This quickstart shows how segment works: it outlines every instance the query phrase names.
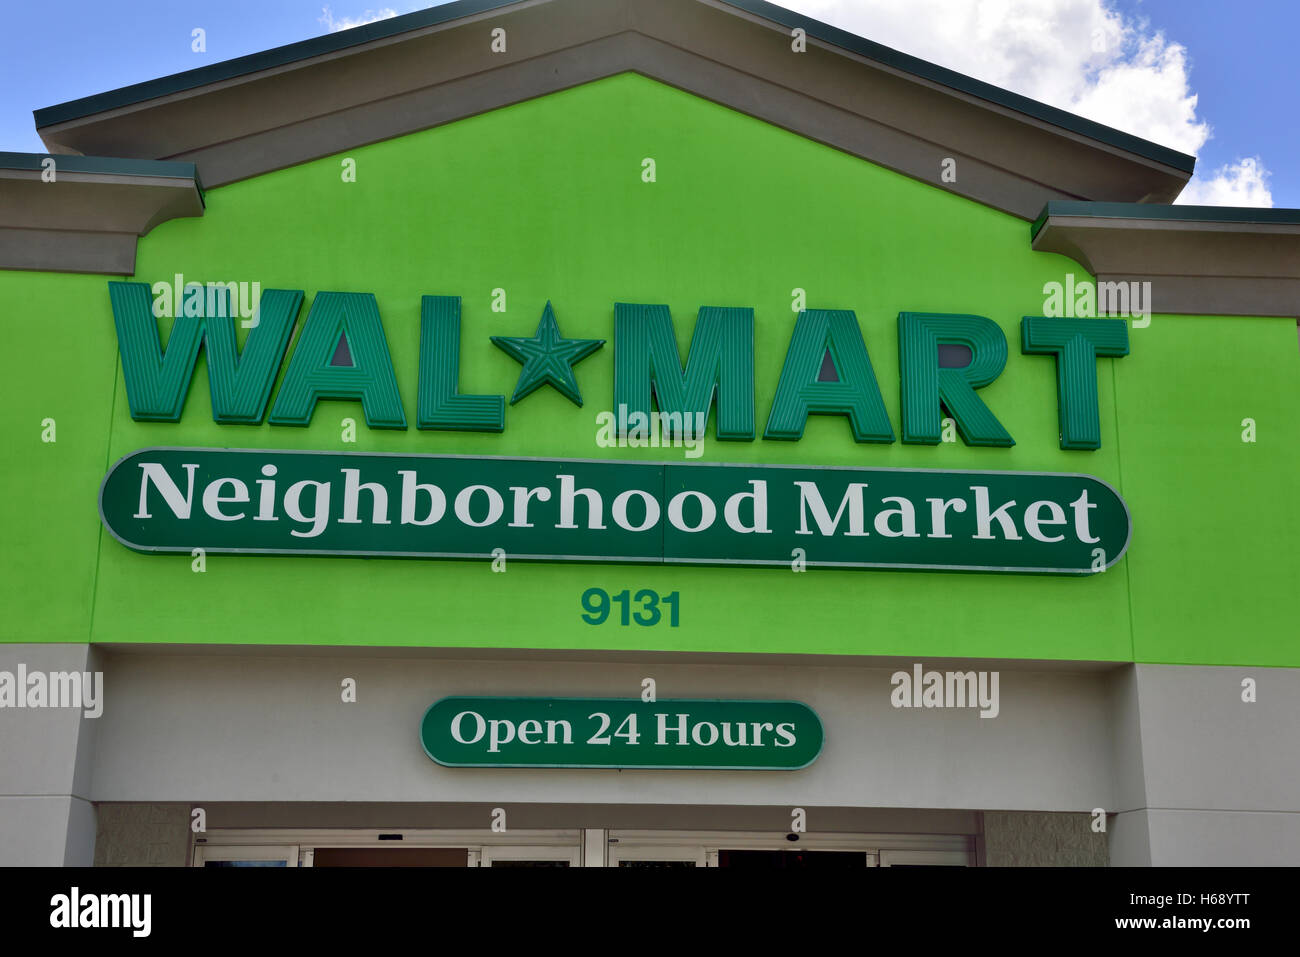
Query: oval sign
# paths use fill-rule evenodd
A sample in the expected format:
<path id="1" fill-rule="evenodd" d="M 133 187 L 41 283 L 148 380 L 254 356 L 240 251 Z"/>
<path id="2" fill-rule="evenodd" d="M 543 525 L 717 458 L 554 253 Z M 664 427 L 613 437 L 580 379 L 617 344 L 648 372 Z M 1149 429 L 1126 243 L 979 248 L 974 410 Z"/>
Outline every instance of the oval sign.
<path id="1" fill-rule="evenodd" d="M 446 697 L 429 706 L 420 724 L 420 739 L 426 753 L 436 762 L 447 767 L 484 767 L 661 769 L 796 770 L 809 766 L 821 752 L 824 736 L 820 719 L 807 705 L 793 701 L 727 700 L 663 700 L 649 704 L 637 699 L 478 697 Z"/>
<path id="2" fill-rule="evenodd" d="M 920 569 L 1090 575 L 1111 566 L 1125 553 L 1132 532 L 1128 510 L 1120 494 L 1100 479 L 1082 474 L 877 468 L 624 462 L 599 460 L 149 447 L 130 454 L 113 465 L 100 487 L 100 510 L 105 526 L 122 544 L 139 551 L 362 556 L 483 560 L 502 548 L 511 560 L 774 566 L 788 568 L 796 554 L 807 567 Z"/>

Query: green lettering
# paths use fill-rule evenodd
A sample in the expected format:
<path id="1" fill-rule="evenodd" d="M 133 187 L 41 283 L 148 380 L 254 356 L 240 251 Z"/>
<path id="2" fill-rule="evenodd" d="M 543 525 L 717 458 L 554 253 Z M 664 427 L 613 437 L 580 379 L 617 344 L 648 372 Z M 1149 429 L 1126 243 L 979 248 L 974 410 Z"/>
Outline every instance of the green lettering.
<path id="1" fill-rule="evenodd" d="M 674 417 L 664 421 L 677 424 L 675 413 L 681 413 L 680 422 L 694 430 L 701 415 L 706 425 L 715 398 L 718 410 L 717 439 L 750 441 L 755 437 L 753 310 L 748 308 L 700 307 L 684 370 L 681 361 L 668 306 L 616 303 L 615 308 L 615 408 L 626 407 L 627 416 L 615 416 L 622 430 L 637 412 L 650 416 L 652 393 L 660 412 Z"/>
<path id="2" fill-rule="evenodd" d="M 1006 338 L 1000 327 L 988 318 L 973 315 L 910 313 L 899 313 L 899 336 L 902 425 L 902 442 L 912 444 L 937 444 L 941 441 L 942 407 L 946 407 L 966 444 L 973 446 L 1011 447 L 1016 443 L 975 392 L 995 380 L 1005 367 L 1008 351 Z M 965 345 L 971 352 L 970 364 L 961 368 L 940 368 L 939 363 L 939 344 Z"/>
<path id="3" fill-rule="evenodd" d="M 848 416 L 853 437 L 856 442 L 892 443 L 895 438 L 855 313 L 850 310 L 807 310 L 798 315 L 764 434 L 765 439 L 796 440 L 802 437 L 808 414 L 843 414 Z M 819 373 L 827 351 L 831 357 L 838 381 L 819 381 Z"/>
<path id="4" fill-rule="evenodd" d="M 505 424 L 505 400 L 503 395 L 471 395 L 459 393 L 460 335 L 460 297 L 444 296 L 423 296 L 421 303 L 420 355 L 417 406 L 417 429 L 428 430 L 503 432 Z"/>
<path id="5" fill-rule="evenodd" d="M 1092 450 L 1100 448 L 1101 438 L 1096 366 L 1097 357 L 1121 357 L 1130 353 L 1127 320 L 1095 318 L 1081 319 L 1023 317 L 1021 325 L 1023 354 L 1056 356 L 1060 445 L 1061 449 Z"/>
<path id="6" fill-rule="evenodd" d="M 367 425 L 372 428 L 406 429 L 406 420 L 376 300 L 372 293 L 319 292 L 315 297 L 294 351 L 269 419 L 270 424 L 308 426 L 319 399 L 359 400 L 362 404 Z M 352 366 L 332 366 L 331 361 L 340 340 L 345 335 L 352 358 Z"/>
<path id="7" fill-rule="evenodd" d="M 109 288 L 131 417 L 138 421 L 179 421 L 201 345 L 206 351 L 213 420 L 223 424 L 259 424 L 263 418 L 274 379 L 284 355 L 303 296 L 300 290 L 264 290 L 260 300 L 257 325 L 251 328 L 241 355 L 236 346 L 235 311 L 229 302 L 230 288 L 208 291 L 210 306 L 207 316 L 184 313 L 174 319 L 165 353 L 161 346 L 159 330 L 152 311 L 149 285 L 141 283 L 109 282 Z M 220 295 L 221 303 L 210 302 Z"/>

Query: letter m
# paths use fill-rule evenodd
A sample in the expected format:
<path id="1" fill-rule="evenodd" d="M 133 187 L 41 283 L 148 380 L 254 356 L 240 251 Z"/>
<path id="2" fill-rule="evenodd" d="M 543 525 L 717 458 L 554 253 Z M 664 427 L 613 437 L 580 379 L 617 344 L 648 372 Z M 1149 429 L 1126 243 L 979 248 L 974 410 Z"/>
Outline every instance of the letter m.
<path id="1" fill-rule="evenodd" d="M 652 410 L 652 394 L 660 412 L 675 417 L 669 421 L 704 422 L 706 429 L 709 412 L 716 398 L 718 413 L 716 436 L 725 440 L 752 440 L 755 436 L 753 310 L 749 308 L 702 307 L 699 311 L 686 363 L 683 369 L 670 312 L 666 305 L 615 304 L 615 371 L 614 396 L 616 420 L 621 430 L 637 411 L 649 415 Z M 626 407 L 626 415 L 619 415 L 620 407 Z"/>
<path id="2" fill-rule="evenodd" d="M 131 899 L 127 894 L 105 894 L 101 896 L 102 906 L 101 921 L 100 926 L 117 928 L 130 926 L 133 911 Z"/>
<path id="3" fill-rule="evenodd" d="M 1130 291 L 1128 282 L 1105 281 L 1097 283 L 1097 315 L 1102 316 L 1130 316 Z"/>
<path id="4" fill-rule="evenodd" d="M 867 483 L 849 483 L 833 519 L 816 483 L 811 481 L 794 481 L 800 492 L 800 526 L 796 534 L 805 535 L 814 534 L 807 524 L 810 511 L 821 535 L 827 537 L 834 535 L 847 509 L 848 513 L 848 530 L 845 535 L 859 537 L 870 534 L 865 530 L 863 489 L 867 488 Z"/>
<path id="5" fill-rule="evenodd" d="M 957 708 L 974 707 L 978 702 L 977 689 L 978 685 L 976 671 L 946 673 L 946 698 L 949 706 Z"/>
<path id="6" fill-rule="evenodd" d="M 237 282 L 210 282 L 206 284 L 205 317 L 229 317 L 234 315 L 233 303 L 237 303 L 239 292 Z"/>

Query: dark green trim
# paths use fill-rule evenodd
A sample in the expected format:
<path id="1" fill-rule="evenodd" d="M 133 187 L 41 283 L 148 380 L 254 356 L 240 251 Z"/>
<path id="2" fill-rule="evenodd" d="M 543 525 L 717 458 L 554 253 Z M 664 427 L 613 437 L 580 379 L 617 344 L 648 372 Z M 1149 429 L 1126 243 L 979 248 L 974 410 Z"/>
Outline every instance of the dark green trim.
<path id="1" fill-rule="evenodd" d="M 440 6 L 301 41 L 192 70 L 132 85 L 33 111 L 37 129 L 250 74 L 456 19 L 516 4 L 520 0 L 457 0 Z"/>
<path id="2" fill-rule="evenodd" d="M 1134 203 L 1072 201 L 1049 201 L 1031 226 L 1031 241 L 1035 239 L 1050 217 L 1087 217 L 1100 219 L 1163 220 L 1178 222 L 1193 222 L 1300 225 L 1300 209 L 1178 205 Z"/>
<path id="3" fill-rule="evenodd" d="M 807 35 L 895 69 L 1016 111 L 1042 121 L 1188 173 L 1194 171 L 1194 157 L 1104 125 L 892 49 L 763 0 L 721 0 L 721 2 L 776 22 L 790 28 L 802 28 Z"/>
<path id="4" fill-rule="evenodd" d="M 149 160 L 43 153 L 0 152 L 0 169 L 42 171 L 44 159 L 54 158 L 59 171 L 66 172 L 171 178 L 192 180 L 202 192 L 196 165 L 190 162 Z"/>
<path id="5" fill-rule="evenodd" d="M 191 162 L 150 160 L 65 154 L 6 152 L 0 151 L 0 169 L 43 172 L 43 161 L 53 157 L 59 172 L 177 179 L 192 182 L 197 192 L 201 209 L 206 209 L 206 199 L 196 164 Z"/>

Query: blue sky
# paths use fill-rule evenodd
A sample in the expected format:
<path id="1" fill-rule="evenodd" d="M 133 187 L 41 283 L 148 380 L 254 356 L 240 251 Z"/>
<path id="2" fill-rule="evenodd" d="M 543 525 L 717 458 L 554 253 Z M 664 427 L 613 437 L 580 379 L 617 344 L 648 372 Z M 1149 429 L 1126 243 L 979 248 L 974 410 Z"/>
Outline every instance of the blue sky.
<path id="1" fill-rule="evenodd" d="M 1271 182 L 1274 206 L 1300 209 L 1300 113 L 1294 101 L 1300 90 L 1300 61 L 1295 48 L 1300 29 L 1300 2 L 1287 0 L 1126 0 L 1115 5 L 1121 10 L 1144 16 L 1189 49 L 1192 86 L 1198 96 L 1197 111 L 1212 125 L 1213 135 L 1199 152 L 1197 169 L 1217 168 L 1247 156 L 1260 156 L 1272 173 Z"/>
<path id="2" fill-rule="evenodd" d="M 891 46 L 1197 155 L 1197 174 L 1183 201 L 1300 207 L 1300 124 L 1294 104 L 1300 81 L 1300 60 L 1293 49 L 1300 30 L 1300 2 L 1293 0 L 795 0 L 783 4 Z M 17 3 L 7 8 L 0 48 L 5 80 L 0 97 L 0 150 L 42 152 L 31 110 L 326 33 L 350 24 L 436 5 L 428 2 L 322 0 L 134 0 L 130 3 L 66 0 L 60 5 Z M 193 29 L 205 30 L 206 51 L 191 50 Z"/>

